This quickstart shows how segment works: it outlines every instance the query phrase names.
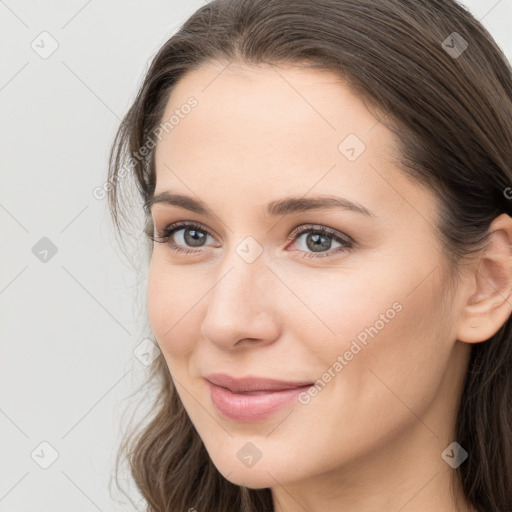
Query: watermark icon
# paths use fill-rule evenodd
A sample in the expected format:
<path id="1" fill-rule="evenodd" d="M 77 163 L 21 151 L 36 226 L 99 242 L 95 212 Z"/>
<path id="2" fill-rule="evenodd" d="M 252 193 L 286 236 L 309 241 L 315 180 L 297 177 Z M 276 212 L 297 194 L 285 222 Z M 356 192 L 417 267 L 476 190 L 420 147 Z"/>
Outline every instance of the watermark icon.
<path id="1" fill-rule="evenodd" d="M 506 199 L 512 199 L 512 187 L 508 187 L 504 189 L 503 193 Z"/>
<path id="2" fill-rule="evenodd" d="M 362 140 L 356 135 L 352 133 L 347 136 L 338 146 L 338 149 L 348 160 L 352 162 L 358 159 L 361 154 L 366 150 L 366 146 Z"/>
<path id="3" fill-rule="evenodd" d="M 352 340 L 349 348 L 342 355 L 338 355 L 336 360 L 308 390 L 303 392 L 299 395 L 298 400 L 301 404 L 306 405 L 310 403 L 312 398 L 318 395 L 319 392 L 324 389 L 326 385 L 342 371 L 367 344 L 369 335 L 373 339 L 403 308 L 402 304 L 398 301 L 393 303 L 392 307 L 387 309 L 385 313 L 381 313 L 378 320 L 376 320 L 372 326 L 367 327 L 356 336 L 357 339 Z"/>
<path id="4" fill-rule="evenodd" d="M 41 58 L 46 60 L 58 49 L 59 45 L 58 41 L 50 34 L 46 31 L 42 31 L 31 43 L 31 47 L 39 56 Z"/>
<path id="5" fill-rule="evenodd" d="M 441 456 L 445 462 L 449 465 L 454 469 L 460 466 L 468 457 L 468 453 L 461 445 L 456 442 L 453 442 L 442 452 Z"/>
<path id="6" fill-rule="evenodd" d="M 144 338 L 142 342 L 137 345 L 133 351 L 134 356 L 145 366 L 147 367 L 151 365 L 155 359 L 159 356 L 161 352 L 158 346 L 149 338 Z"/>
<path id="7" fill-rule="evenodd" d="M 238 459 L 245 465 L 250 468 L 254 466 L 262 457 L 262 452 L 251 442 L 247 442 L 237 453 Z"/>
<path id="8" fill-rule="evenodd" d="M 43 441 L 32 451 L 31 456 L 35 463 L 43 469 L 47 469 L 58 459 L 59 455 L 57 451 L 49 442 Z"/>
<path id="9" fill-rule="evenodd" d="M 240 257 L 247 263 L 249 264 L 255 261 L 263 252 L 263 248 L 252 236 L 248 236 L 237 246 L 235 250 Z"/>
<path id="10" fill-rule="evenodd" d="M 145 144 L 137 151 L 131 154 L 125 163 L 118 171 L 115 177 L 107 181 L 101 186 L 96 186 L 92 192 L 94 198 L 98 200 L 103 200 L 111 189 L 128 175 L 138 162 L 147 161 L 152 151 L 156 146 L 158 141 L 161 141 L 163 135 L 168 133 L 178 125 L 192 110 L 192 109 L 198 105 L 198 100 L 193 96 L 188 98 L 186 103 L 183 104 L 172 113 L 168 120 L 158 125 L 147 137 Z"/>
<path id="11" fill-rule="evenodd" d="M 57 247 L 48 237 L 42 237 L 32 248 L 32 252 L 42 263 L 46 263 L 50 261 L 55 255 L 58 251 Z"/>
<path id="12" fill-rule="evenodd" d="M 452 58 L 456 59 L 466 51 L 469 45 L 467 41 L 459 34 L 456 32 L 452 32 L 442 43 L 442 47 Z"/>

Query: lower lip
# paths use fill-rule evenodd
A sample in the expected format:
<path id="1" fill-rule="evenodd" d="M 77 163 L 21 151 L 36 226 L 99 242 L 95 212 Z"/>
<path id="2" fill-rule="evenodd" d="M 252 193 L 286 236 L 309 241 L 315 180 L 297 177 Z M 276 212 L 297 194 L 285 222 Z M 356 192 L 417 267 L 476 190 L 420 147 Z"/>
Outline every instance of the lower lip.
<path id="1" fill-rule="evenodd" d="M 262 392 L 258 394 L 233 393 L 227 389 L 213 384 L 207 380 L 210 391 L 211 400 L 220 414 L 229 419 L 244 422 L 252 422 L 264 420 L 268 418 L 297 399 L 300 394 L 308 389 L 312 384 L 296 388 L 277 391 Z"/>

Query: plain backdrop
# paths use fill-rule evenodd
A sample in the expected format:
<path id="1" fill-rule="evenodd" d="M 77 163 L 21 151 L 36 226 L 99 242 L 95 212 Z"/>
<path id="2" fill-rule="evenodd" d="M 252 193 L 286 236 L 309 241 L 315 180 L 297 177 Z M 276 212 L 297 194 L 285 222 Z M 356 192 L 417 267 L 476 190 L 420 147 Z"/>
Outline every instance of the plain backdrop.
<path id="1" fill-rule="evenodd" d="M 94 191 L 106 182 L 106 157 L 119 121 L 127 110 L 152 56 L 192 12 L 205 3 L 197 0 L 80 0 L 33 2 L 23 0 L 0 0 L 1 46 L 0 70 L 1 138 L 0 224 L 1 228 L 0 305 L 1 362 L 0 375 L 0 512 L 74 512 L 134 510 L 118 492 L 109 493 L 109 483 L 120 433 L 126 425 L 122 413 L 131 402 L 129 396 L 146 378 L 148 351 L 144 313 L 145 296 L 140 290 L 144 283 L 126 261 L 115 240 L 104 197 Z M 512 61 L 512 0 L 474 0 L 464 2 L 489 30 Z M 133 248 L 141 247 L 142 239 L 134 238 Z M 137 491 L 131 487 L 130 493 L 137 502 Z"/>

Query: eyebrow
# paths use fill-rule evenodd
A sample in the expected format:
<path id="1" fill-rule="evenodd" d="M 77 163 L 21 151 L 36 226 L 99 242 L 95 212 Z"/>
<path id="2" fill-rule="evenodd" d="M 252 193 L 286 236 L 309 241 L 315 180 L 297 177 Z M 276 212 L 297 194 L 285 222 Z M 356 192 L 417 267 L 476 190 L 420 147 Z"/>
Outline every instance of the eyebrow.
<path id="1" fill-rule="evenodd" d="M 287 215 L 305 211 L 336 208 L 355 212 L 368 216 L 377 217 L 374 213 L 362 205 L 344 198 L 330 195 L 318 195 L 313 197 L 289 197 L 282 199 L 273 201 L 267 204 L 267 213 L 272 216 Z M 145 211 L 151 211 L 153 204 L 163 204 L 180 207 L 196 213 L 211 217 L 216 216 L 210 208 L 204 203 L 191 197 L 179 194 L 173 194 L 169 192 L 162 192 L 148 199 L 144 204 Z"/>

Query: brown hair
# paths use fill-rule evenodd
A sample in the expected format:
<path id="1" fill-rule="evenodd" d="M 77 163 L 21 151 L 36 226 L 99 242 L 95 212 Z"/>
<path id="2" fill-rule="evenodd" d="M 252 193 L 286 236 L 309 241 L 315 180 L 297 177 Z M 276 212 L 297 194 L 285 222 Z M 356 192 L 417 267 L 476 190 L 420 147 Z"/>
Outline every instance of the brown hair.
<path id="1" fill-rule="evenodd" d="M 120 125 L 111 151 L 109 175 L 109 203 L 116 226 L 120 228 L 123 214 L 121 169 L 128 167 L 144 205 L 151 198 L 155 188 L 154 150 L 143 158 L 139 155 L 160 122 L 171 90 L 184 74 L 209 61 L 276 64 L 281 63 L 332 70 L 345 80 L 362 99 L 389 115 L 389 128 L 396 134 L 402 171 L 434 192 L 439 205 L 437 231 L 445 249 L 452 277 L 457 276 L 466 257 L 477 253 L 488 239 L 490 222 L 498 215 L 512 210 L 504 192 L 512 182 L 512 70 L 505 56 L 487 31 L 466 9 L 452 0 L 214 0 L 196 11 L 157 53 L 148 70 L 134 102 Z M 242 511 L 249 512 L 273 511 L 271 489 L 250 489 L 232 484 L 217 471 L 180 401 L 163 357 L 158 357 L 152 366 L 150 380 L 159 390 L 148 422 L 126 438 L 119 455 L 129 460 L 132 475 L 150 511 L 186 511 L 192 508 L 209 512 Z M 510 318 L 487 342 L 473 345 L 455 427 L 455 440 L 469 452 L 469 457 L 456 471 L 465 496 L 472 505 L 485 512 L 504 512 L 512 509 L 512 338 Z M 149 212 L 145 209 L 148 233 L 153 232 Z"/>

